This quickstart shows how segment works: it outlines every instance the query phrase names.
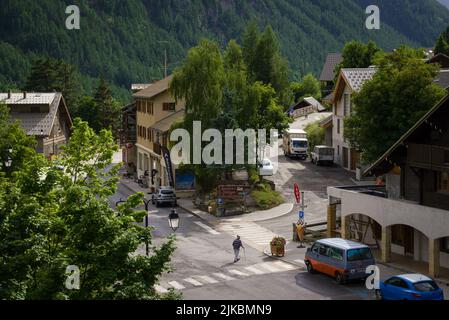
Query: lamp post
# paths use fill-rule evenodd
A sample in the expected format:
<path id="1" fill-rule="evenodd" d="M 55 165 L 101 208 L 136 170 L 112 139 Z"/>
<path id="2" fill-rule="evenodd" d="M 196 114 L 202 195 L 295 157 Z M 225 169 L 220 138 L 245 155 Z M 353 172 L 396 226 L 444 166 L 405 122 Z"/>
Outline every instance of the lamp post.
<path id="1" fill-rule="evenodd" d="M 169 226 L 170 226 L 175 233 L 178 228 L 179 228 L 179 216 L 175 208 L 173 207 L 168 217 Z"/>

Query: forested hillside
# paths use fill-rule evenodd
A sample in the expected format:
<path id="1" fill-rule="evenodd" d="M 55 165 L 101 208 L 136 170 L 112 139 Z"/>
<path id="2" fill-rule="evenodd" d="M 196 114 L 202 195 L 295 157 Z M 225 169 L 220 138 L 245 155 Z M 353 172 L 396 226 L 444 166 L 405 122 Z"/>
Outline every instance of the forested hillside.
<path id="1" fill-rule="evenodd" d="M 271 24 L 280 39 L 282 53 L 290 61 L 291 77 L 298 77 L 308 72 L 319 73 L 327 52 L 341 50 L 345 42 L 352 39 L 373 40 L 386 51 L 403 44 L 431 47 L 441 31 L 449 25 L 449 11 L 434 0 L 234 0 L 77 0 L 2 0 L 0 14 L 0 91 L 9 88 L 22 88 L 29 73 L 32 60 L 44 54 L 64 60 L 76 66 L 80 72 L 83 90 L 90 92 L 101 74 L 114 84 L 113 91 L 123 102 L 129 97 L 128 88 L 132 82 L 146 82 L 163 76 L 164 47 L 168 51 L 169 71 L 173 70 L 185 56 L 187 49 L 197 44 L 199 39 L 206 37 L 217 40 L 222 47 L 232 38 L 240 39 L 242 32 L 251 19 L 256 19 L 261 26 Z M 381 30 L 366 30 L 365 25 L 365 7 L 370 4 L 379 4 L 381 11 Z M 65 25 L 65 7 L 72 4 L 78 5 L 81 12 L 81 30 L 66 30 Z"/>

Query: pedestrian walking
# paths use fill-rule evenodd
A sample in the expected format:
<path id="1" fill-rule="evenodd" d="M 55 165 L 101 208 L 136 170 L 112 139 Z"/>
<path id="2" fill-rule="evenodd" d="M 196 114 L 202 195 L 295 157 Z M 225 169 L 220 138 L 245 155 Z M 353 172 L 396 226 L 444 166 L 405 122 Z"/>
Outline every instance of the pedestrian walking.
<path id="1" fill-rule="evenodd" d="M 244 249 L 242 242 L 239 235 L 238 234 L 235 240 L 234 240 L 232 245 L 233 245 L 234 252 L 235 256 L 234 263 L 240 260 L 239 254 L 240 252 L 240 248 L 242 248 Z"/>

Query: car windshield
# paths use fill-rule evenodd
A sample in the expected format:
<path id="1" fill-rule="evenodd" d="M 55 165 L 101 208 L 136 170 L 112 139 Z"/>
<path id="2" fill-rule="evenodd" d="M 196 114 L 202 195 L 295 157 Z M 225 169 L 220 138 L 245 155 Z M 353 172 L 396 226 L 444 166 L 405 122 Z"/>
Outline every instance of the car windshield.
<path id="1" fill-rule="evenodd" d="M 358 249 L 354 249 L 348 250 L 347 255 L 348 261 L 356 261 L 367 260 L 372 259 L 372 254 L 370 249 L 368 248 L 360 248 Z"/>
<path id="2" fill-rule="evenodd" d="M 323 149 L 319 149 L 319 154 L 322 155 L 332 155 L 334 154 L 334 150 L 330 148 L 321 148 Z"/>
<path id="3" fill-rule="evenodd" d="M 161 190 L 161 194 L 170 195 L 168 194 L 173 194 L 173 191 L 171 190 Z"/>
<path id="4" fill-rule="evenodd" d="M 414 284 L 414 288 L 418 291 L 423 292 L 431 292 L 439 289 L 438 285 L 435 282 L 431 281 L 425 281 L 423 282 L 419 282 Z"/>
<path id="5" fill-rule="evenodd" d="M 296 148 L 307 148 L 308 144 L 307 145 L 307 141 L 293 141 L 293 147 Z"/>

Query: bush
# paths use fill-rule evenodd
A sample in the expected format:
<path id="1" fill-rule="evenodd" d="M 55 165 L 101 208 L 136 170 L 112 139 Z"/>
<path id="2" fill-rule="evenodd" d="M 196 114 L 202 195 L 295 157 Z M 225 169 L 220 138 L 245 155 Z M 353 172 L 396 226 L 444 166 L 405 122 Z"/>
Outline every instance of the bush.
<path id="1" fill-rule="evenodd" d="M 256 188 L 250 193 L 255 202 L 257 208 L 265 210 L 272 208 L 284 203 L 284 200 L 280 193 L 272 190 L 270 186 L 266 183 L 261 183 L 256 186 Z"/>

